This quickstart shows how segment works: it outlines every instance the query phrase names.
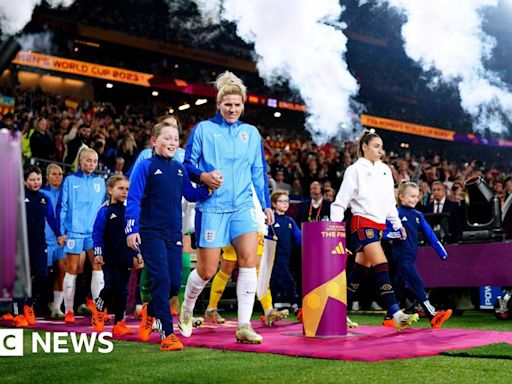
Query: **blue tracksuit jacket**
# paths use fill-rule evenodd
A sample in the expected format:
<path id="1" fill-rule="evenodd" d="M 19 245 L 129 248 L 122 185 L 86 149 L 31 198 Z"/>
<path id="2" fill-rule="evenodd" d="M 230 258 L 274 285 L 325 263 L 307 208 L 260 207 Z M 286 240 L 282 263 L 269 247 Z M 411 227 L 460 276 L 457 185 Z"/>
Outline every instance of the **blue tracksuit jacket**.
<path id="1" fill-rule="evenodd" d="M 263 209 L 271 206 L 265 196 L 266 165 L 262 153 L 262 143 L 260 134 L 254 126 L 239 121 L 229 125 L 222 117 L 218 111 L 213 118 L 205 121 L 199 122 L 192 131 L 187 143 L 184 163 L 193 181 L 199 183 L 199 177 L 202 172 L 210 172 L 214 170 L 219 170 L 223 176 L 223 185 L 212 193 L 211 198 L 197 204 L 196 209 L 202 212 L 222 213 L 233 212 L 248 207 L 253 207 L 251 182 Z"/>
<path id="2" fill-rule="evenodd" d="M 132 166 L 127 173 L 127 175 L 130 179 L 130 181 L 135 170 L 142 161 L 149 158 L 153 156 L 153 148 L 146 148 L 140 152 L 137 157 L 137 158 Z M 181 163 L 183 163 L 185 155 L 185 151 L 182 147 L 178 147 L 174 156 L 173 159 Z"/>
<path id="3" fill-rule="evenodd" d="M 422 213 L 413 208 L 402 206 L 398 208 L 398 214 L 403 226 L 406 230 L 407 234 L 407 239 L 403 241 L 399 240 L 393 242 L 392 253 L 393 259 L 398 262 L 401 260 L 415 261 L 417 255 L 418 239 L 418 231 L 422 231 L 428 241 L 442 259 L 446 259 L 447 253 L 445 249 L 438 239 L 430 226 L 426 221 Z M 389 228 L 385 231 L 384 238 L 395 238 L 399 236 L 396 231 L 392 231 L 392 226 L 387 222 Z"/>
<path id="4" fill-rule="evenodd" d="M 25 188 L 25 199 L 26 213 L 29 248 L 46 250 L 45 227 L 46 220 L 47 221 L 55 237 L 60 236 L 60 234 L 52 203 L 48 196 L 44 193 L 40 191 L 33 191 Z"/>
<path id="5" fill-rule="evenodd" d="M 272 236 L 274 232 L 278 238 L 276 248 L 276 262 L 285 258 L 288 260 L 292 252 L 294 243 L 300 246 L 302 237 L 301 232 L 296 223 L 291 217 L 275 213 L 275 222 L 272 229 L 269 225 L 268 232 L 268 236 Z"/>
<path id="6" fill-rule="evenodd" d="M 88 236 L 92 234 L 93 227 L 97 213 L 105 199 L 105 181 L 98 175 L 94 174 L 90 175 L 86 175 L 80 170 L 66 177 L 63 183 L 62 190 L 59 198 L 58 209 L 60 217 L 61 233 L 64 234 L 70 233 Z"/>
<path id="7" fill-rule="evenodd" d="M 133 174 L 127 201 L 126 216 L 126 226 L 125 231 L 126 235 L 139 232 L 148 236 L 168 239 L 172 241 L 182 241 L 182 208 L 181 201 L 182 195 L 189 201 L 199 201 L 208 198 L 208 189 L 205 185 L 195 189 L 191 184 L 187 173 L 183 165 L 177 161 L 163 157 L 159 155 L 154 156 L 141 162 Z"/>
<path id="8" fill-rule="evenodd" d="M 95 256 L 103 256 L 105 265 L 110 266 L 114 265 L 120 267 L 131 268 L 133 264 L 133 258 L 138 253 L 128 247 L 124 233 L 125 225 L 125 207 L 123 203 L 115 203 L 103 207 L 99 210 L 94 224 L 92 236 Z"/>
<path id="9" fill-rule="evenodd" d="M 46 194 L 51 203 L 53 207 L 54 213 L 58 224 L 58 228 L 60 229 L 59 216 L 57 213 L 57 207 L 59 196 L 62 188 L 56 189 L 53 188 L 49 185 L 47 185 L 43 187 L 42 186 L 41 191 Z M 45 232 L 46 242 L 48 246 L 53 246 L 57 245 L 57 241 L 54 232 L 51 227 L 47 220 L 45 228 Z"/>

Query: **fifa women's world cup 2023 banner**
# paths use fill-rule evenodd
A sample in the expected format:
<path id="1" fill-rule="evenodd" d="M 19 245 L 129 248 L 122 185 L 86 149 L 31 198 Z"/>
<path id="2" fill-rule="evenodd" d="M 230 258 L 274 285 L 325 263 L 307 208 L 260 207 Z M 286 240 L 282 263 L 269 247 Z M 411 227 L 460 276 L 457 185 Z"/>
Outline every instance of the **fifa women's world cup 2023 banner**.
<path id="1" fill-rule="evenodd" d="M 346 233 L 344 224 L 326 221 L 303 223 L 302 263 L 303 323 L 305 335 L 313 337 L 330 336 L 342 336 L 347 334 L 346 315 L 347 300 L 346 281 Z"/>

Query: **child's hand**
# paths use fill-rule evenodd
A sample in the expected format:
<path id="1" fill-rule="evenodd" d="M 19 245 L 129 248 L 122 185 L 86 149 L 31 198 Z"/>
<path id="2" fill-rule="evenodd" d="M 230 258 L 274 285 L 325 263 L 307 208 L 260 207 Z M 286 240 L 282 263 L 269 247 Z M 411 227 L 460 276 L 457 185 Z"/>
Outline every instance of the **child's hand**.
<path id="1" fill-rule="evenodd" d="M 400 240 L 405 240 L 407 239 L 407 235 L 406 231 L 404 227 L 403 227 L 399 229 L 401 235 Z"/>
<path id="2" fill-rule="evenodd" d="M 274 212 L 269 208 L 265 208 L 264 213 L 265 211 L 266 219 L 265 223 L 268 225 L 273 225 L 275 221 Z"/>
<path id="3" fill-rule="evenodd" d="M 202 173 L 200 176 L 200 181 L 205 184 L 211 189 L 214 190 L 219 189 L 223 182 L 223 177 L 221 173 L 217 170 L 207 173 Z"/>
<path id="4" fill-rule="evenodd" d="M 65 235 L 61 236 L 60 235 L 57 239 L 57 242 L 60 247 L 63 247 L 65 244 L 67 240 L 67 236 Z"/>
<path id="5" fill-rule="evenodd" d="M 141 243 L 141 239 L 139 233 L 134 233 L 127 236 L 127 246 L 136 251 L 139 251 L 139 244 Z"/>
<path id="6" fill-rule="evenodd" d="M 100 265 L 104 265 L 104 263 L 103 256 L 99 255 L 94 257 L 94 261 L 95 263 Z"/>
<path id="7" fill-rule="evenodd" d="M 138 269 L 142 269 L 144 266 L 144 262 L 141 254 L 139 252 L 134 258 L 134 268 L 138 270 Z"/>

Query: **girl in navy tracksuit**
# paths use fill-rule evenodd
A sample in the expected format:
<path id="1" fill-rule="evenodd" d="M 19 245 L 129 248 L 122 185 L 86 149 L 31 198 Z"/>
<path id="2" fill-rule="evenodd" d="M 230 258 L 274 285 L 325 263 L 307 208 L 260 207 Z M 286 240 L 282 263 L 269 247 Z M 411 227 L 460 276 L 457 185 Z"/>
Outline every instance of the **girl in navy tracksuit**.
<path id="1" fill-rule="evenodd" d="M 36 320 L 33 306 L 36 301 L 45 288 L 48 270 L 47 261 L 47 249 L 45 233 L 45 218 L 50 226 L 59 244 L 63 245 L 63 238 L 61 237 L 58 224 L 51 201 L 46 194 L 40 191 L 42 183 L 42 172 L 37 166 L 30 166 L 24 170 L 25 190 L 25 204 L 28 239 L 28 247 L 30 263 L 30 270 L 32 278 L 32 297 L 25 299 L 18 299 L 14 300 L 15 305 L 14 312 L 16 316 L 13 320 L 16 327 L 22 327 L 35 324 Z"/>
<path id="2" fill-rule="evenodd" d="M 427 240 L 444 261 L 447 257 L 447 252 L 437 238 L 430 226 L 424 218 L 422 213 L 414 209 L 419 199 L 419 190 L 417 184 L 410 182 L 402 182 L 398 188 L 398 197 L 399 203 L 398 214 L 402 224 L 408 234 L 406 240 L 393 240 L 392 257 L 396 264 L 397 271 L 395 281 L 393 285 L 395 289 L 399 294 L 407 288 L 415 294 L 416 298 L 424 310 L 430 321 L 432 328 L 439 328 L 444 322 L 450 318 L 452 310 L 441 310 L 437 311 L 427 298 L 422 280 L 414 264 L 417 255 L 418 231 L 422 231 Z M 387 238 L 399 237 L 399 235 L 392 231 L 388 231 Z M 386 318 L 383 325 L 388 325 Z"/>
<path id="3" fill-rule="evenodd" d="M 135 333 L 127 327 L 124 321 L 128 290 L 128 282 L 133 264 L 133 258 L 137 258 L 140 264 L 143 260 L 135 251 L 128 247 L 124 236 L 125 220 L 125 203 L 129 187 L 129 180 L 124 175 L 115 175 L 108 180 L 107 191 L 110 198 L 109 205 L 104 206 L 99 210 L 94 224 L 92 236 L 94 248 L 95 263 L 103 265 L 104 280 L 105 284 L 98 297 L 93 308 L 92 324 L 95 331 L 100 332 L 104 329 L 104 322 L 107 309 L 115 315 L 113 335 L 126 335 Z"/>
<path id="4" fill-rule="evenodd" d="M 134 172 L 126 209 L 126 224 L 127 244 L 136 251 L 139 246 L 149 273 L 152 286 L 152 301 L 143 307 L 143 318 L 149 319 L 139 330 L 139 337 L 146 341 L 151 331 L 153 316 L 158 319 L 165 337 L 161 343 L 161 350 L 178 350 L 184 347 L 174 334 L 169 304 L 169 291 L 178 291 L 181 282 L 182 258 L 182 208 L 181 201 L 182 195 L 189 201 L 205 200 L 208 196 L 208 190 L 205 186 L 195 189 L 191 184 L 187 173 L 182 164 L 173 159 L 179 144 L 179 133 L 177 127 L 163 122 L 154 125 L 151 138 L 155 152 L 154 156 L 141 162 Z"/>
<path id="5" fill-rule="evenodd" d="M 269 227 L 269 235 L 273 234 L 277 237 L 276 254 L 271 276 L 270 285 L 271 292 L 275 295 L 280 294 L 284 294 L 284 298 L 288 300 L 294 313 L 298 312 L 300 305 L 300 298 L 297 292 L 296 283 L 289 270 L 289 266 L 294 244 L 300 245 L 302 237 L 299 228 L 293 219 L 285 214 L 289 207 L 289 197 L 286 191 L 277 191 L 271 194 L 271 202 L 275 212 L 275 223 Z"/>

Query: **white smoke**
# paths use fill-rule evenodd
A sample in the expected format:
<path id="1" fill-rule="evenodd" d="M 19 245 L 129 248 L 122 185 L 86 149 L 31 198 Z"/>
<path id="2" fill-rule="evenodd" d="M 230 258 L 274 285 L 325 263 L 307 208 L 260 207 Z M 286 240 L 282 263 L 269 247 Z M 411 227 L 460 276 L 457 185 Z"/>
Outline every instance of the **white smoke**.
<path id="1" fill-rule="evenodd" d="M 31 19 L 34 8 L 42 2 L 42 0 L 0 0 L 0 27 L 4 35 L 13 35 L 22 30 Z M 47 0 L 47 3 L 52 7 L 62 6 L 67 7 L 71 5 L 75 0 Z"/>
<path id="2" fill-rule="evenodd" d="M 497 5 L 499 0 L 459 0 L 455 1 L 437 0 L 377 0 L 379 4 L 386 3 L 406 16 L 407 20 L 402 27 L 402 34 L 405 50 L 408 56 L 419 63 L 425 71 L 438 71 L 438 78 L 433 80 L 457 84 L 463 109 L 473 117 L 474 128 L 481 130 L 488 128 L 496 132 L 503 132 L 510 125 L 512 113 L 512 95 L 508 87 L 497 74 L 485 68 L 484 63 L 492 57 L 492 51 L 496 44 L 496 40 L 484 32 L 482 26 L 486 10 Z"/>
<path id="3" fill-rule="evenodd" d="M 286 1 L 264 0 L 219 0 L 213 1 L 195 0 L 201 15 L 209 20 L 224 20 L 235 23 L 237 27 L 237 34 L 248 43 L 253 43 L 257 57 L 257 67 L 260 75 L 268 84 L 281 83 L 287 80 L 292 88 L 297 88 L 308 109 L 306 124 L 315 141 L 320 144 L 336 136 L 351 134 L 347 129 L 343 133 L 342 125 L 346 127 L 352 124 L 354 113 L 351 107 L 357 105 L 351 98 L 357 93 L 359 88 L 355 79 L 349 72 L 344 57 L 347 39 L 340 29 L 346 26 L 339 22 L 343 9 L 338 0 L 300 0 Z"/>
<path id="4" fill-rule="evenodd" d="M 53 39 L 53 33 L 49 31 L 44 32 L 29 34 L 24 34 L 16 38 L 17 41 L 20 45 L 22 50 L 27 51 L 32 50 L 32 51 L 52 53 Z"/>

